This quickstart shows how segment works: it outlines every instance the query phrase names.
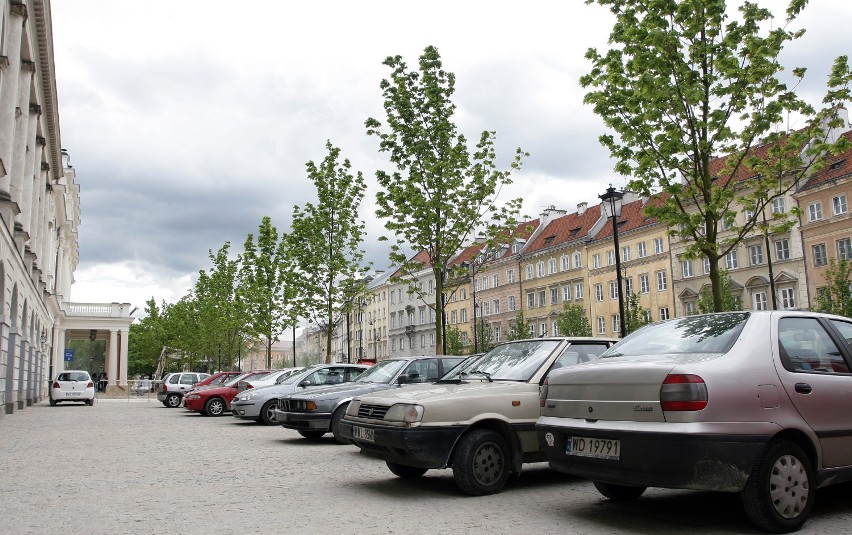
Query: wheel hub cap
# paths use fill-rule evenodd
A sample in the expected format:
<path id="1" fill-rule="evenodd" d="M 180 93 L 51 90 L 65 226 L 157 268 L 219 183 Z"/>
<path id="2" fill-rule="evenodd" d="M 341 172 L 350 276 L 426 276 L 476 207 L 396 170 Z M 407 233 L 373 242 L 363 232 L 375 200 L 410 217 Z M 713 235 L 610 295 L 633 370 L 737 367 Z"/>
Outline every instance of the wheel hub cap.
<path id="1" fill-rule="evenodd" d="M 801 462 L 795 457 L 791 455 L 786 455 L 777 459 L 772 468 L 769 480 L 769 491 L 772 502 L 778 514 L 785 518 L 791 519 L 799 516 L 806 506 L 810 491 L 807 473 Z"/>
<path id="2" fill-rule="evenodd" d="M 503 471 L 504 459 L 501 450 L 492 443 L 488 443 L 481 446 L 476 452 L 474 459 L 473 474 L 479 484 L 486 486 L 494 485 L 500 477 Z"/>

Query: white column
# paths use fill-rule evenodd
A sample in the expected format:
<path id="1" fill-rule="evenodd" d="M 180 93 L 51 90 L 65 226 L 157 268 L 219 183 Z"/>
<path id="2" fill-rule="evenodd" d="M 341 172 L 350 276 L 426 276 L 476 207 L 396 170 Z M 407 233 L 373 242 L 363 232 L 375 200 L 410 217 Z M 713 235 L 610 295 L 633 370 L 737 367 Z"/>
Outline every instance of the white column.
<path id="1" fill-rule="evenodd" d="M 118 368 L 117 337 L 117 331 L 111 329 L 110 334 L 108 350 L 108 380 L 110 385 L 114 385 L 118 384 Z"/>
<path id="2" fill-rule="evenodd" d="M 31 187 L 31 180 L 24 177 L 24 170 L 26 166 L 27 139 L 30 129 L 30 93 L 35 66 L 32 61 L 25 61 L 21 63 L 20 74 L 18 78 L 18 97 L 16 108 L 14 143 L 12 154 L 12 162 L 10 191 L 12 199 L 18 206 L 18 213 L 15 220 L 22 228 L 23 212 L 26 208 L 25 189 L 29 183 Z"/>
<path id="3" fill-rule="evenodd" d="M 129 331 L 123 329 L 119 331 L 120 335 L 120 356 L 119 363 L 120 361 L 119 372 L 120 383 L 123 387 L 127 385 L 127 367 L 128 351 Z"/>
<path id="4" fill-rule="evenodd" d="M 15 116 L 18 99 L 18 82 L 21 65 L 21 50 L 23 27 L 25 22 L 27 10 L 25 4 L 11 4 L 7 33 L 4 37 L 8 64 L 3 70 L 3 82 L 0 86 L 0 131 L 5 132 L 0 138 L 0 163 L 5 169 L 5 173 L 0 168 L 0 201 L 11 199 L 10 191 L 15 125 Z M 11 222 L 7 222 L 11 230 Z"/>
<path id="5" fill-rule="evenodd" d="M 61 328 L 57 325 L 54 325 L 53 330 L 53 337 L 52 360 L 53 372 L 54 376 L 59 372 L 64 370 L 64 350 L 66 346 L 66 330 Z M 54 377 L 50 377 L 52 380 Z"/>

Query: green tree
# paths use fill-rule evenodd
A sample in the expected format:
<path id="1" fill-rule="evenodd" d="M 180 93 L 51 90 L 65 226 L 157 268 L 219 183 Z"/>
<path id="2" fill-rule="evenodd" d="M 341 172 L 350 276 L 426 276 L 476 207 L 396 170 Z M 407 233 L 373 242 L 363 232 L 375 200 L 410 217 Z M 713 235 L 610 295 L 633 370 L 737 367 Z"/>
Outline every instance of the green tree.
<path id="1" fill-rule="evenodd" d="M 312 160 L 306 164 L 309 179 L 313 182 L 317 193 L 317 204 L 307 203 L 304 208 L 294 207 L 291 238 L 291 246 L 299 278 L 298 287 L 303 299 L 301 309 L 310 320 L 326 331 L 326 362 L 331 362 L 331 349 L 335 316 L 348 309 L 354 297 L 360 295 L 365 283 L 362 244 L 364 233 L 364 223 L 358 219 L 358 211 L 366 186 L 361 172 L 352 175 L 350 162 L 347 158 L 340 162 L 340 150 L 327 141 L 326 146 L 328 154 L 318 167 Z"/>
<path id="2" fill-rule="evenodd" d="M 514 321 L 510 322 L 507 338 L 509 341 L 527 339 L 525 338 L 530 338 L 530 322 L 526 320 L 523 311 L 519 311 Z"/>
<path id="3" fill-rule="evenodd" d="M 750 234 L 773 199 L 789 192 L 802 178 L 824 166 L 827 155 L 850 148 L 848 138 L 835 139 L 833 129 L 844 126 L 835 109 L 849 99 L 850 72 L 845 55 L 836 59 L 828 81 L 828 91 L 819 112 L 800 98 L 778 78 L 783 69 L 777 58 L 786 44 L 804 33 L 788 29 L 805 5 L 807 0 L 790 0 L 786 26 L 775 23 L 772 13 L 753 2 L 742 3 L 737 17 L 731 17 L 725 0 L 635 2 L 628 0 L 586 0 L 607 7 L 617 17 L 609 38 L 611 48 L 603 54 L 592 48 L 585 55 L 593 64 L 591 72 L 580 79 L 583 86 L 592 89 L 584 98 L 612 131 L 599 137 L 616 161 L 616 171 L 628 177 L 630 188 L 647 195 L 659 189 L 667 195 L 663 204 L 649 206 L 646 214 L 658 218 L 688 244 L 687 258 L 708 258 L 714 310 L 724 309 L 724 295 L 718 261 Z M 795 223 L 796 209 L 772 214 L 771 232 L 785 232 Z M 806 126 L 791 131 L 782 128 L 794 116 Z M 791 71 L 798 81 L 804 76 L 804 68 Z"/>
<path id="4" fill-rule="evenodd" d="M 145 316 L 136 323 L 131 325 L 128 340 L 128 373 L 149 375 L 155 373 L 160 355 L 169 342 L 168 336 L 167 317 L 168 305 L 164 301 L 160 307 L 152 296 L 145 304 Z"/>
<path id="5" fill-rule="evenodd" d="M 487 352 L 495 346 L 494 337 L 494 330 L 491 325 L 483 320 L 479 320 L 474 327 L 476 332 L 477 350 L 479 352 Z"/>
<path id="6" fill-rule="evenodd" d="M 452 326 L 447 329 L 446 338 L 447 354 L 452 355 L 460 355 L 464 354 L 465 350 L 464 344 L 462 342 L 461 332 L 456 326 Z"/>
<path id="7" fill-rule="evenodd" d="M 561 336 L 593 336 L 592 329 L 584 309 L 581 305 L 564 302 L 563 309 L 556 317 L 558 330 Z"/>
<path id="8" fill-rule="evenodd" d="M 729 311 L 737 311 L 742 309 L 742 304 L 741 299 L 734 290 L 733 286 L 733 282 L 727 270 L 720 270 L 720 282 L 722 289 L 722 302 L 721 309 L 716 307 L 710 287 L 705 286 L 700 290 L 696 308 L 698 313 L 705 313 Z"/>
<path id="9" fill-rule="evenodd" d="M 648 312 L 640 305 L 640 295 L 634 292 L 629 295 L 626 312 L 627 332 L 631 333 L 645 325 L 650 323 Z"/>
<path id="10" fill-rule="evenodd" d="M 499 236 L 500 230 L 514 228 L 522 199 L 514 199 L 501 206 L 496 203 L 501 188 L 511 183 L 511 171 L 519 170 L 524 153 L 518 149 L 509 171 L 497 170 L 494 144 L 496 133 L 483 131 L 473 153 L 469 150 L 466 138 L 458 133 L 453 118 L 455 107 L 451 99 L 454 93 L 455 74 L 444 71 L 437 48 L 429 46 L 419 58 L 419 70 L 410 70 L 400 56 L 388 57 L 383 63 L 392 70 L 391 77 L 381 82 L 387 125 L 373 118 L 366 120 L 367 133 L 380 139 L 380 151 L 388 155 L 395 168 L 394 172 L 377 171 L 376 175 L 381 189 L 377 195 L 377 215 L 385 220 L 385 228 L 395 236 L 396 243 L 391 245 L 390 261 L 401 269 L 396 279 L 407 283 L 416 293 L 415 274 L 425 269 L 432 269 L 436 286 L 430 307 L 434 308 L 438 324 L 436 342 L 439 355 L 443 350 L 444 317 L 442 297 L 449 280 L 460 280 L 450 269 L 453 260 L 476 235 Z M 418 260 L 406 252 L 425 250 L 426 261 Z"/>
<path id="11" fill-rule="evenodd" d="M 252 333 L 263 341 L 265 348 L 265 361 L 268 368 L 272 368 L 272 345 L 279 340 L 286 328 L 294 327 L 292 310 L 296 307 L 297 286 L 295 265 L 288 246 L 291 242 L 287 236 L 280 236 L 276 227 L 271 224 L 271 217 L 264 217 L 258 228 L 257 242 L 252 234 L 247 235 L 240 261 L 238 283 L 233 290 L 238 299 L 233 308 L 232 338 L 228 337 L 235 350 L 241 343 L 246 324 Z"/>
<path id="12" fill-rule="evenodd" d="M 815 311 L 840 315 L 852 318 L 852 292 L 849 287 L 852 282 L 852 263 L 844 259 L 838 260 L 831 258 L 825 271 L 826 285 L 817 289 Z"/>

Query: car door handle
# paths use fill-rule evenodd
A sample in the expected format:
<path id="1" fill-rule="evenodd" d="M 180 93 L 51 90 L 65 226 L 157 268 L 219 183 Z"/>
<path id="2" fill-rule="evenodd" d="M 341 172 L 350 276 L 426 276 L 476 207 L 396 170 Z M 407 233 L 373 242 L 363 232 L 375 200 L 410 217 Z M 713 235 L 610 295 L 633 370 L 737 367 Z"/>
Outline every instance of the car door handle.
<path id="1" fill-rule="evenodd" d="M 802 394 L 810 394 L 812 391 L 812 387 L 807 383 L 796 383 L 795 386 L 795 391 Z"/>

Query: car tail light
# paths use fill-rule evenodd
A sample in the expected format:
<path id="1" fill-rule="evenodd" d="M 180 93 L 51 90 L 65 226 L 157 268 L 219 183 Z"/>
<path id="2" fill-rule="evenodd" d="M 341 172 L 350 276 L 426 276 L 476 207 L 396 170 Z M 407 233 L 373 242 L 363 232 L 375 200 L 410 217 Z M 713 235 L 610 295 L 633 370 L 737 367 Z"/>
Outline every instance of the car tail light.
<path id="1" fill-rule="evenodd" d="M 670 374 L 665 379 L 660 390 L 660 398 L 662 411 L 698 411 L 706 408 L 708 401 L 708 394 L 706 385 L 703 379 L 699 376 L 691 374 Z"/>
<path id="2" fill-rule="evenodd" d="M 52 387 L 53 388 L 59 389 L 60 387 L 58 381 L 54 381 Z"/>
<path id="3" fill-rule="evenodd" d="M 162 392 L 166 392 L 168 391 L 168 387 L 166 383 L 162 383 Z"/>
<path id="4" fill-rule="evenodd" d="M 94 387 L 94 383 L 91 381 L 89 381 L 86 386 L 87 388 Z"/>
<path id="5" fill-rule="evenodd" d="M 546 377 L 543 383 L 540 388 L 540 406 L 542 409 L 545 405 L 548 393 L 548 387 L 549 383 Z"/>

